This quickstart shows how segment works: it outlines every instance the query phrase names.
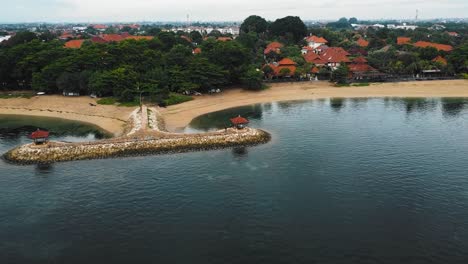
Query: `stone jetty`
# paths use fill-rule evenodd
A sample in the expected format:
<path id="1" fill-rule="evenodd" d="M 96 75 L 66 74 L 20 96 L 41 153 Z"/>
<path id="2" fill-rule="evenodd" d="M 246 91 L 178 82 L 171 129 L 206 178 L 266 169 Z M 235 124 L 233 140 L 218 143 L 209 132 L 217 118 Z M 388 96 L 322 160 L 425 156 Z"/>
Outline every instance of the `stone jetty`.
<path id="1" fill-rule="evenodd" d="M 262 130 L 250 128 L 240 129 L 230 128 L 215 132 L 195 134 L 185 134 L 165 132 L 163 121 L 156 108 L 148 108 L 144 106 L 135 110 L 130 116 L 126 130 L 126 135 L 121 137 L 92 142 L 75 143 L 57 142 L 50 142 L 41 145 L 29 144 L 24 145 L 11 150 L 4 155 L 5 160 L 22 164 L 43 163 L 91 159 L 97 159 L 124 156 L 181 152 L 205 150 L 239 146 L 255 145 L 265 143 L 270 140 L 270 134 Z"/>

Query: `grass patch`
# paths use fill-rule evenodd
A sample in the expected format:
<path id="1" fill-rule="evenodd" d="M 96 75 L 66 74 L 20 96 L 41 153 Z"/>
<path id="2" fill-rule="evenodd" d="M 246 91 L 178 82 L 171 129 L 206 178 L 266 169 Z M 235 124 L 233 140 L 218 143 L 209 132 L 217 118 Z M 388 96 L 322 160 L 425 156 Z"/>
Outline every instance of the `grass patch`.
<path id="1" fill-rule="evenodd" d="M 174 93 L 170 93 L 168 98 L 164 100 L 165 105 L 168 106 L 182 103 L 193 100 L 194 99 L 190 96 L 179 94 Z"/>
<path id="2" fill-rule="evenodd" d="M 352 84 L 352 86 L 357 87 L 371 86 L 370 85 L 370 84 L 366 82 L 367 83 L 356 83 Z"/>
<path id="3" fill-rule="evenodd" d="M 350 84 L 343 83 L 345 84 L 342 83 L 340 84 L 341 83 L 337 83 L 336 82 L 335 87 L 350 87 Z"/>
<path id="4" fill-rule="evenodd" d="M 97 103 L 97 104 L 104 105 L 113 105 L 117 103 L 117 100 L 114 98 L 111 97 L 107 98 L 103 98 L 98 100 Z"/>
<path id="5" fill-rule="evenodd" d="M 19 98 L 25 98 L 29 99 L 33 97 L 35 95 L 32 93 L 0 93 L 0 99 L 4 99 Z"/>
<path id="6" fill-rule="evenodd" d="M 466 79 L 468 79 L 468 73 L 462 73 L 460 74 L 461 78 Z"/>

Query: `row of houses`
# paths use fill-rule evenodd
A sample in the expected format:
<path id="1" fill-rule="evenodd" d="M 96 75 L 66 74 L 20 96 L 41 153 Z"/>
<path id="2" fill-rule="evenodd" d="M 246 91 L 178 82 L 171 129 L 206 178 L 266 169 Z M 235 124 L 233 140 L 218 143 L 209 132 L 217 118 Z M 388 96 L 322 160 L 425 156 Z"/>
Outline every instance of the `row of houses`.
<path id="1" fill-rule="evenodd" d="M 352 47 L 352 53 L 340 47 L 329 47 L 327 39 L 313 35 L 305 38 L 307 45 L 303 47 L 301 51 L 303 57 L 306 62 L 314 65 L 307 76 L 316 76 L 322 68 L 326 68 L 327 70 L 334 71 L 343 64 L 347 64 L 350 74 L 350 78 L 358 80 L 369 78 L 375 78 L 384 75 L 370 65 L 365 57 L 368 53 L 363 49 L 368 46 L 369 42 L 361 37 L 356 42 L 359 47 Z M 264 67 L 269 66 L 272 70 L 268 77 L 291 77 L 295 75 L 297 70 L 297 65 L 291 58 L 284 58 L 277 62 L 266 63 Z M 421 41 L 412 43 L 410 38 L 400 37 L 396 40 L 398 45 L 411 45 L 422 48 L 429 47 L 433 47 L 440 51 L 444 51 L 449 52 L 453 50 L 452 46 L 443 44 Z M 277 42 L 271 42 L 264 50 L 265 60 L 269 54 L 281 54 L 281 49 L 285 46 L 281 43 Z M 443 56 L 438 56 L 431 61 L 440 63 L 442 65 L 447 65 L 447 61 Z M 433 69 L 433 71 L 441 71 L 438 69 Z"/>
<path id="2" fill-rule="evenodd" d="M 327 46 L 328 41 L 325 38 L 312 35 L 306 38 L 307 46 L 302 47 L 302 56 L 306 62 L 314 65 L 307 75 L 314 78 L 320 71 L 320 69 L 325 67 L 333 71 L 343 64 L 347 64 L 353 77 L 359 78 L 367 74 L 378 74 L 377 70 L 369 65 L 364 57 L 360 56 L 350 60 L 350 53 L 341 47 L 331 47 Z M 296 75 L 297 65 L 291 58 L 284 58 L 278 62 L 267 63 L 264 67 L 269 66 L 272 70 L 268 77 L 290 77 Z M 264 51 L 265 58 L 270 53 L 281 54 L 281 49 L 285 46 L 278 42 L 273 42 L 268 44 Z M 369 43 L 362 38 L 357 41 L 361 46 L 366 47 Z"/>
<path id="3" fill-rule="evenodd" d="M 445 44 L 442 44 L 424 41 L 418 41 L 414 43 L 413 43 L 411 38 L 407 37 L 398 37 L 397 40 L 397 45 L 411 45 L 415 47 L 423 48 L 432 47 L 438 50 L 439 51 L 444 51 L 449 52 L 453 50 L 453 46 Z"/>
<path id="4" fill-rule="evenodd" d="M 131 35 L 127 33 L 124 33 L 120 34 L 103 34 L 95 36 L 89 39 L 80 39 L 70 40 L 66 42 L 64 46 L 67 48 L 81 48 L 81 47 L 85 41 L 89 41 L 95 43 L 101 43 L 118 42 L 131 39 L 136 40 L 150 40 L 154 38 L 153 36 L 137 36 Z"/>

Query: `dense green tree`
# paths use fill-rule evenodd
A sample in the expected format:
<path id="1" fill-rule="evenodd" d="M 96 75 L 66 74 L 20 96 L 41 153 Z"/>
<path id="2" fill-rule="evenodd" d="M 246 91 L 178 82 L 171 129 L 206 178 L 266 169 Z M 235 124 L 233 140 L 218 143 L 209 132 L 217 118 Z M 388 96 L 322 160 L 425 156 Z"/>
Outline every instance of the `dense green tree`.
<path id="1" fill-rule="evenodd" d="M 468 73 L 468 43 L 466 43 L 456 48 L 449 54 L 448 59 L 449 63 L 452 64 L 456 72 L 464 73 Z"/>
<path id="2" fill-rule="evenodd" d="M 343 17 L 344 18 L 340 18 L 337 22 L 332 22 L 327 24 L 327 27 L 335 29 L 350 29 L 352 28 L 348 19 Z"/>
<path id="3" fill-rule="evenodd" d="M 169 51 L 176 43 L 176 38 L 174 33 L 172 32 L 161 32 L 158 34 L 158 38 L 162 44 L 162 49 L 165 51 Z"/>
<path id="4" fill-rule="evenodd" d="M 194 89 L 198 89 L 201 91 L 206 91 L 210 89 L 219 88 L 226 84 L 228 81 L 226 77 L 228 74 L 228 72 L 222 68 L 222 67 L 212 63 L 206 58 L 198 56 L 196 56 L 191 62 L 188 67 L 187 75 L 188 75 L 191 82 L 195 85 Z"/>
<path id="5" fill-rule="evenodd" d="M 243 70 L 245 65 L 249 64 L 250 60 L 249 54 L 247 50 L 242 45 L 237 42 L 233 41 L 223 42 L 209 42 L 202 46 L 202 55 L 207 58 L 212 62 L 222 67 L 228 71 L 231 83 L 235 83 L 238 82 Z"/>
<path id="6" fill-rule="evenodd" d="M 339 84 L 343 84 L 347 83 L 349 73 L 349 69 L 347 65 L 345 64 L 341 64 L 339 67 L 332 72 L 332 81 L 333 81 Z"/>
<path id="7" fill-rule="evenodd" d="M 80 73 L 74 72 L 73 73 L 67 72 L 63 72 L 58 78 L 56 82 L 57 82 L 57 87 L 59 91 L 66 92 L 80 92 L 80 80 L 81 78 Z"/>
<path id="8" fill-rule="evenodd" d="M 193 31 L 191 32 L 190 33 L 190 37 L 194 43 L 201 44 L 203 40 L 203 38 L 202 34 L 198 31 Z"/>
<path id="9" fill-rule="evenodd" d="M 138 79 L 138 74 L 129 68 L 125 67 L 120 67 L 113 70 L 107 71 L 97 72 L 90 77 L 89 84 L 90 91 L 100 96 L 114 96 L 125 99 L 127 95 L 123 95 L 123 91 L 128 89 L 136 91 L 136 86 Z"/>
<path id="10" fill-rule="evenodd" d="M 354 17 L 353 17 L 351 18 L 350 18 L 348 22 L 350 23 L 348 24 L 357 24 L 358 23 L 358 19 Z"/>
<path id="11" fill-rule="evenodd" d="M 27 31 L 19 31 L 21 32 L 17 32 L 16 35 L 11 38 L 7 41 L 5 45 L 11 47 L 19 44 L 23 44 L 31 41 L 35 39 L 38 39 L 37 35 L 35 33 Z"/>
<path id="12" fill-rule="evenodd" d="M 424 60 L 431 60 L 438 56 L 439 54 L 438 50 L 436 48 L 432 47 L 425 47 L 427 48 L 423 48 L 419 49 L 419 57 Z"/>
<path id="13" fill-rule="evenodd" d="M 261 70 L 257 69 L 254 67 L 249 67 L 249 69 L 245 71 L 244 75 L 241 78 L 242 83 L 247 89 L 252 90 L 259 90 L 263 88 L 263 78 L 264 74 Z"/>
<path id="14" fill-rule="evenodd" d="M 166 59 L 167 65 L 171 66 L 176 65 L 182 66 L 182 67 L 186 66 L 191 58 L 193 57 L 192 50 L 182 45 L 176 45 L 171 49 L 167 55 Z"/>
<path id="15" fill-rule="evenodd" d="M 299 17 L 289 16 L 284 18 L 278 19 L 272 23 L 270 28 L 271 32 L 274 36 L 280 37 L 291 43 L 297 43 L 306 36 L 307 32 L 307 28 L 303 22 Z"/>
<path id="16" fill-rule="evenodd" d="M 241 34 L 246 34 L 251 32 L 258 33 L 256 34 L 264 33 L 267 31 L 269 23 L 263 18 L 259 16 L 253 15 L 245 19 L 240 28 Z"/>

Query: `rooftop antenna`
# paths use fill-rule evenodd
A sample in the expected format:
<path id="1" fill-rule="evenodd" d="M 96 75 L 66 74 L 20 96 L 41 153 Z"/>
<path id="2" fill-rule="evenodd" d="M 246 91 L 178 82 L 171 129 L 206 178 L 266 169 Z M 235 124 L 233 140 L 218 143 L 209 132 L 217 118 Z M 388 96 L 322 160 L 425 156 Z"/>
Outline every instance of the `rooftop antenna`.
<path id="1" fill-rule="evenodd" d="M 190 16 L 191 15 L 187 14 L 187 28 L 190 28 L 191 24 L 190 26 Z"/>
<path id="2" fill-rule="evenodd" d="M 415 20 L 417 23 L 418 19 L 419 11 L 420 10 L 416 9 L 416 13 Z"/>

